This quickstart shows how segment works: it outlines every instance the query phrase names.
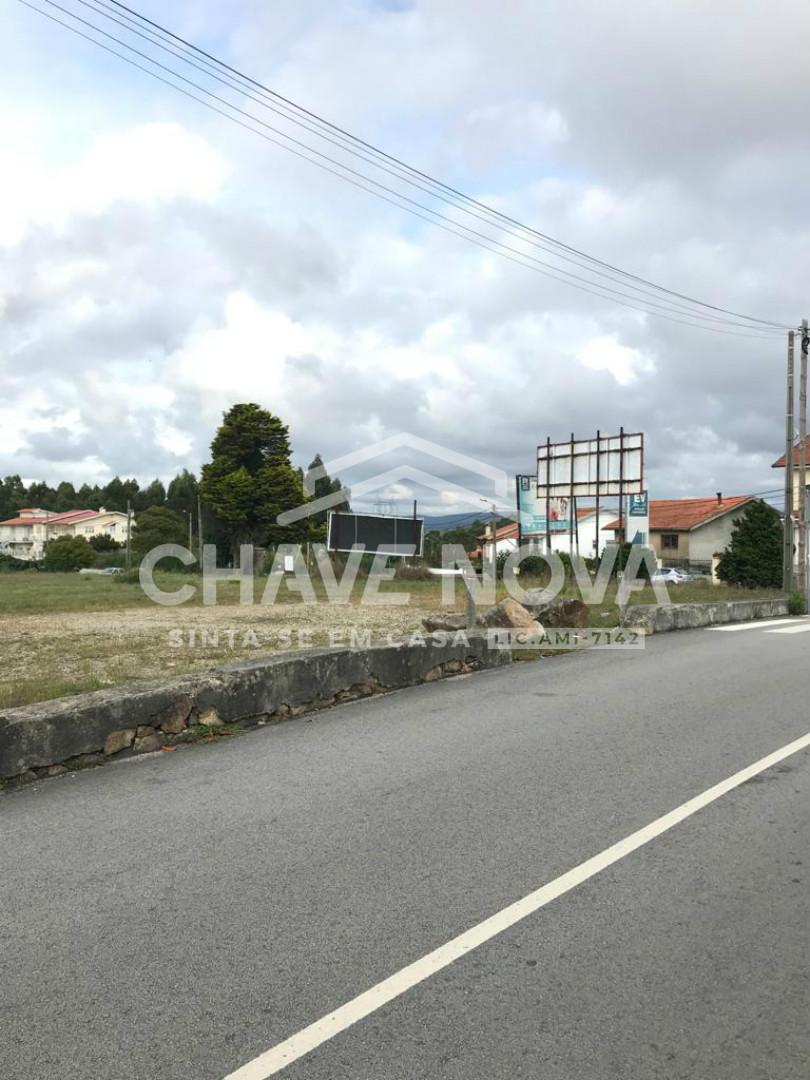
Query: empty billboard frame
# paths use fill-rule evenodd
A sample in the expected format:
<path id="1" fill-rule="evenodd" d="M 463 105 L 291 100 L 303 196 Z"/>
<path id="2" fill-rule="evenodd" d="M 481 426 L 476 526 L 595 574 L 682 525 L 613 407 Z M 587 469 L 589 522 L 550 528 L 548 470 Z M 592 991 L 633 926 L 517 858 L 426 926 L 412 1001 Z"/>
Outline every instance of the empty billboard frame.
<path id="1" fill-rule="evenodd" d="M 423 551 L 424 529 L 424 519 L 416 517 L 402 517 L 373 514 L 329 511 L 327 526 L 327 546 L 330 551 L 350 552 L 359 547 L 371 554 L 383 554 L 406 557 L 410 556 L 421 557 Z"/>
<path id="2" fill-rule="evenodd" d="M 580 440 L 572 438 L 564 442 L 553 443 L 549 440 L 538 446 L 537 469 L 537 489 L 551 497 L 562 495 L 598 498 L 642 493 L 644 489 L 644 434 L 639 432 L 627 433 L 622 428 L 618 435 L 602 436 L 599 432 L 595 438 Z"/>

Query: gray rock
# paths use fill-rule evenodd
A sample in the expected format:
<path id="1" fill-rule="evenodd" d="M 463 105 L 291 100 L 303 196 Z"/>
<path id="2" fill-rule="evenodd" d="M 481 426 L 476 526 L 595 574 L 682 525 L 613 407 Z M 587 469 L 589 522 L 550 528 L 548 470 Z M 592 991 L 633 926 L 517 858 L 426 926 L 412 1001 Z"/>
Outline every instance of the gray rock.
<path id="1" fill-rule="evenodd" d="M 545 626 L 564 628 L 588 628 L 590 621 L 590 615 L 588 607 L 582 600 L 574 598 L 556 598 L 550 601 L 534 604 L 526 603 L 527 610 Z"/>
<path id="2" fill-rule="evenodd" d="M 154 724 L 163 731 L 170 734 L 177 734 L 186 728 L 192 707 L 192 698 L 187 694 L 180 694 L 154 717 Z"/>
<path id="3" fill-rule="evenodd" d="M 538 633 L 542 633 L 542 627 L 539 622 L 530 611 L 511 597 L 507 597 L 496 605 L 485 609 L 479 613 L 477 620 L 479 625 L 489 628 L 513 628 L 526 629 Z"/>
<path id="4" fill-rule="evenodd" d="M 130 728 L 113 731 L 105 738 L 103 752 L 105 756 L 110 756 L 121 751 L 131 746 L 135 738 L 135 729 Z"/>
<path id="5" fill-rule="evenodd" d="M 147 734 L 140 738 L 136 738 L 133 747 L 134 752 L 139 753 L 145 753 L 157 751 L 161 748 L 163 741 L 159 733 L 152 732 L 151 734 Z"/>
<path id="6" fill-rule="evenodd" d="M 215 708 L 211 707 L 202 712 L 198 718 L 198 723 L 209 727 L 215 727 L 222 726 L 224 722 Z"/>

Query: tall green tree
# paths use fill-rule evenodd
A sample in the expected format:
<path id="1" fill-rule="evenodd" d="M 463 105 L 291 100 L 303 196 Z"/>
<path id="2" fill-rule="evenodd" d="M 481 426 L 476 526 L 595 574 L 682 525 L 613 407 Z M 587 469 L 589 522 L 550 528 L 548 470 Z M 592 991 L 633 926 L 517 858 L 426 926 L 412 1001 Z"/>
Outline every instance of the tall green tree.
<path id="1" fill-rule="evenodd" d="M 0 483 L 0 520 L 5 520 L 16 516 L 20 508 L 26 505 L 26 489 L 19 475 L 6 476 Z"/>
<path id="2" fill-rule="evenodd" d="M 778 588 L 782 582 L 782 553 L 783 531 L 780 515 L 774 508 L 758 499 L 747 504 L 740 518 L 735 522 L 729 545 L 719 560 L 717 574 L 722 581 L 748 587 Z"/>
<path id="3" fill-rule="evenodd" d="M 97 510 L 101 504 L 101 492 L 97 485 L 91 486 L 85 483 L 81 486 L 76 494 L 76 509 L 93 509 Z M 113 509 L 113 507 L 108 507 L 108 509 Z"/>
<path id="4" fill-rule="evenodd" d="M 315 501 L 329 495 L 335 494 L 341 491 L 343 486 L 338 477 L 331 478 L 327 472 L 314 480 L 313 492 L 311 499 Z M 314 512 L 309 518 L 311 539 L 325 539 L 325 530 L 329 508 Z M 316 470 L 324 470 L 321 454 L 317 453 L 307 468 L 307 475 Z M 343 498 L 340 502 L 335 504 L 331 509 L 347 513 L 350 509 L 349 498 Z"/>
<path id="5" fill-rule="evenodd" d="M 300 505 L 305 500 L 300 477 L 291 464 L 288 429 L 278 417 L 254 403 L 239 403 L 227 411 L 211 445 L 211 461 L 202 468 L 201 488 L 204 499 L 227 529 L 233 560 L 237 561 L 241 544 L 273 544 L 296 539 L 303 533 L 301 528 L 278 526 L 276 519 L 280 513 Z"/>
<path id="6" fill-rule="evenodd" d="M 134 500 L 134 507 L 136 511 L 143 510 L 156 506 L 163 506 L 166 501 L 166 490 L 162 482 L 157 478 L 144 488 L 139 490 Z"/>
<path id="7" fill-rule="evenodd" d="M 183 469 L 181 473 L 174 477 L 168 487 L 166 495 L 166 505 L 174 511 L 189 513 L 196 518 L 197 506 L 197 498 L 199 487 L 196 476 L 187 469 Z"/>
<path id="8" fill-rule="evenodd" d="M 26 494 L 26 505 L 33 508 L 40 508 L 52 511 L 56 509 L 57 496 L 55 490 L 45 482 L 33 482 L 28 488 Z"/>
<path id="9" fill-rule="evenodd" d="M 188 539 L 188 525 L 182 515 L 163 506 L 152 506 L 136 514 L 131 540 L 133 553 L 140 559 L 153 548 L 165 544 L 177 544 L 187 547 Z"/>
<path id="10" fill-rule="evenodd" d="M 56 491 L 55 508 L 58 512 L 63 512 L 79 508 L 77 507 L 77 496 L 73 484 L 67 481 L 62 481 L 57 487 Z"/>

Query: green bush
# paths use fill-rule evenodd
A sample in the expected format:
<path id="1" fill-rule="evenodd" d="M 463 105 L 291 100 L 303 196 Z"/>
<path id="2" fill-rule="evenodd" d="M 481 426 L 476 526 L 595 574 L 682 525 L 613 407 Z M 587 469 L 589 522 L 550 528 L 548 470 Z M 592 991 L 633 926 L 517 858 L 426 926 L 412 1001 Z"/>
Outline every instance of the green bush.
<path id="1" fill-rule="evenodd" d="M 66 572 L 93 566 L 95 561 L 95 553 L 85 538 L 81 536 L 62 536 L 46 542 L 44 550 L 43 567 L 46 571 Z"/>
<path id="2" fill-rule="evenodd" d="M 108 533 L 93 535 L 89 540 L 90 546 L 97 552 L 108 552 L 120 549 L 123 546 Z"/>
<path id="3" fill-rule="evenodd" d="M 132 550 L 138 561 L 153 548 L 162 545 L 174 544 L 184 547 L 188 545 L 188 524 L 182 515 L 165 507 L 152 506 L 140 512 L 136 516 L 132 536 Z"/>
<path id="4" fill-rule="evenodd" d="M 783 530 L 779 512 L 764 502 L 756 500 L 747 504 L 743 513 L 734 525 L 729 545 L 718 562 L 717 574 L 721 581 L 751 588 L 778 588 L 782 582 Z"/>
<path id="5" fill-rule="evenodd" d="M 788 601 L 788 610 L 790 615 L 798 616 L 806 614 L 806 604 L 805 599 L 799 590 L 794 590 L 791 594 Z"/>
<path id="6" fill-rule="evenodd" d="M 30 561 L 18 559 L 13 556 L 4 554 L 0 554 L 0 572 L 11 572 L 20 570 L 39 569 L 36 565 L 31 563 Z"/>

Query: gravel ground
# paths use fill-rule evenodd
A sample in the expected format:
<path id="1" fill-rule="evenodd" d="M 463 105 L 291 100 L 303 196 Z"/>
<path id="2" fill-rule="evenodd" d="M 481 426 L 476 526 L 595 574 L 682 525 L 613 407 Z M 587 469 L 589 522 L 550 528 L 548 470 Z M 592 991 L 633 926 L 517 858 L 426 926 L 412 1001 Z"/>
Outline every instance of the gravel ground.
<path id="1" fill-rule="evenodd" d="M 265 606 L 243 607 L 235 605 L 133 608 L 105 611 L 0 616 L 0 706 L 6 707 L 131 681 L 201 670 L 242 658 L 288 649 L 329 644 L 349 643 L 351 632 L 370 633 L 373 640 L 384 640 L 388 634 L 401 635 L 421 628 L 421 620 L 429 608 L 413 605 L 372 606 L 283 603 Z"/>

